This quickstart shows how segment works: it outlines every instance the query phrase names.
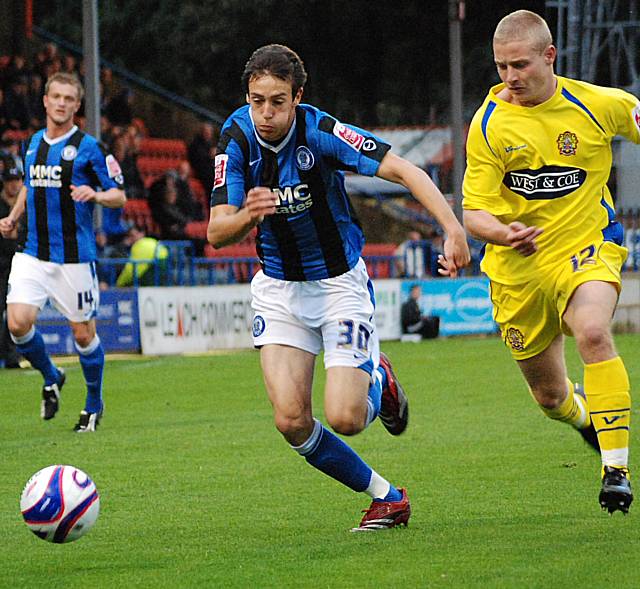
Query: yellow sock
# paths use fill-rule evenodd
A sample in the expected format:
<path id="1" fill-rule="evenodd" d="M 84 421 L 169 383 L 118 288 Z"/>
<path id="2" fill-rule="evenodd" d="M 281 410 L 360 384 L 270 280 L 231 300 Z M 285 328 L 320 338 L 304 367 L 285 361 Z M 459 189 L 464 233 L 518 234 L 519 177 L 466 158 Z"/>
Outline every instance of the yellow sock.
<path id="1" fill-rule="evenodd" d="M 584 382 L 585 390 L 588 396 L 591 418 L 596 431 L 601 449 L 603 465 L 626 467 L 628 462 L 628 452 L 631 398 L 630 397 L 630 384 L 625 367 L 620 357 L 616 357 L 607 361 L 584 365 Z"/>
<path id="2" fill-rule="evenodd" d="M 587 404 L 584 398 L 574 392 L 574 384 L 567 378 L 568 388 L 567 395 L 560 405 L 552 410 L 539 405 L 541 409 L 549 418 L 567 423 L 578 429 L 582 429 L 588 427 L 591 422 L 588 409 Z"/>

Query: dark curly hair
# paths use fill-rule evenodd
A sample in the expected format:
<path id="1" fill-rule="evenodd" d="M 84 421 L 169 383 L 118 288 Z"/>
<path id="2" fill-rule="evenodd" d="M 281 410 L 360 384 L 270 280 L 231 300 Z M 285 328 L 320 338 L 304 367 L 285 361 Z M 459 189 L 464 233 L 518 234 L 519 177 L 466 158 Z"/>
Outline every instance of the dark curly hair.
<path id="1" fill-rule="evenodd" d="M 283 45 L 271 44 L 259 48 L 253 53 L 247 62 L 241 79 L 243 88 L 248 94 L 248 86 L 250 81 L 263 75 L 271 75 L 285 81 L 290 81 L 292 85 L 292 92 L 294 97 L 307 80 L 307 74 L 301 59 L 295 51 Z"/>

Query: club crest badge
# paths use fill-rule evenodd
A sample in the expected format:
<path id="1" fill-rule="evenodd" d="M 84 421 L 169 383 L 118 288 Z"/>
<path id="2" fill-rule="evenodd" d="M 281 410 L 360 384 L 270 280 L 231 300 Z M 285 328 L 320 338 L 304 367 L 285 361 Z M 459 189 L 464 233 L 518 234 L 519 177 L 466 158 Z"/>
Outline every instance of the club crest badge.
<path id="1" fill-rule="evenodd" d="M 566 156 L 571 156 L 576 154 L 578 143 L 579 142 L 576 134 L 569 131 L 564 131 L 566 132 L 560 134 L 557 139 L 557 144 L 560 154 Z"/>
<path id="2" fill-rule="evenodd" d="M 62 160 L 63 159 L 67 161 L 72 161 L 76 157 L 78 152 L 76 147 L 73 145 L 68 145 L 63 148 L 63 149 L 61 153 Z"/>
<path id="3" fill-rule="evenodd" d="M 510 327 L 507 331 L 505 335 L 505 342 L 515 351 L 523 351 L 525 346 L 524 340 L 524 336 L 521 331 L 516 328 Z"/>
<path id="4" fill-rule="evenodd" d="M 254 337 L 258 337 L 264 332 L 266 324 L 264 319 L 261 315 L 256 315 L 253 321 L 252 332 Z"/>
<path id="5" fill-rule="evenodd" d="M 311 169 L 314 165 L 315 161 L 313 154 L 309 148 L 305 146 L 299 146 L 296 150 L 296 163 L 298 168 L 303 171 L 307 171 Z"/>

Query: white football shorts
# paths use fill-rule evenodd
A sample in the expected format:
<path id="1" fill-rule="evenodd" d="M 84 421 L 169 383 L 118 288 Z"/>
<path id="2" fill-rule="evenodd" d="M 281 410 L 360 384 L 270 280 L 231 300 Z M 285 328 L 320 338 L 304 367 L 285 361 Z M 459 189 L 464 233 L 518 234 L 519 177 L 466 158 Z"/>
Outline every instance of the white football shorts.
<path id="1" fill-rule="evenodd" d="M 374 292 L 364 262 L 361 258 L 351 270 L 337 277 L 312 281 L 286 281 L 268 277 L 260 270 L 251 281 L 252 307 L 254 311 L 253 330 L 254 346 L 259 347 L 269 344 L 281 344 L 301 349 L 317 355 L 324 347 L 324 368 L 336 366 L 358 367 L 372 375 L 379 363 L 379 341 L 374 319 Z"/>
<path id="2" fill-rule="evenodd" d="M 30 255 L 18 252 L 13 257 L 9 280 L 7 304 L 20 303 L 32 305 L 42 309 L 48 299 L 70 322 L 85 322 L 95 317 L 99 304 L 99 285 L 94 263 L 77 263 L 61 264 L 40 260 Z"/>

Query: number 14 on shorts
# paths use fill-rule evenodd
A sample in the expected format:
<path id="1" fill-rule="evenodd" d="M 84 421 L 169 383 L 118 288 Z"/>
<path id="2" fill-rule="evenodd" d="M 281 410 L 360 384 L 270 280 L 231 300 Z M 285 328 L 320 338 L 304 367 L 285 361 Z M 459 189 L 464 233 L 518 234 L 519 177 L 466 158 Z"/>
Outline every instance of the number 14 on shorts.
<path id="1" fill-rule="evenodd" d="M 91 290 L 87 290 L 89 291 L 77 292 L 77 300 L 78 310 L 83 310 L 86 304 L 89 308 L 93 307 L 94 300 L 93 295 Z"/>

